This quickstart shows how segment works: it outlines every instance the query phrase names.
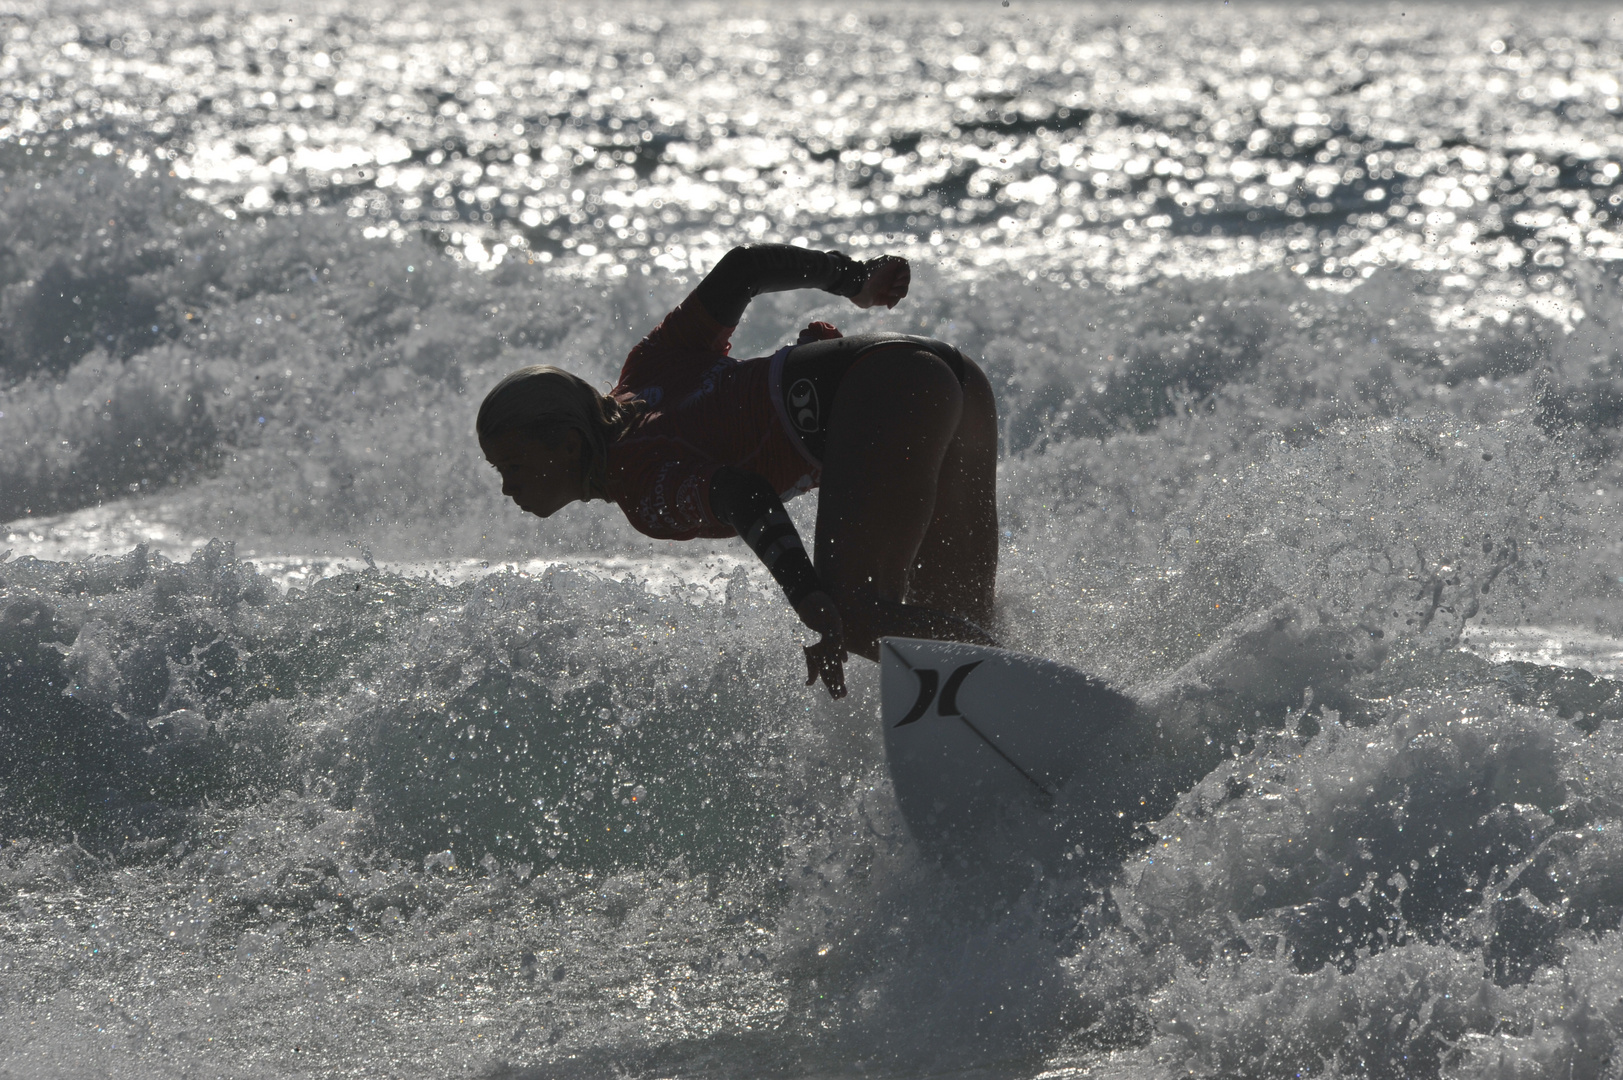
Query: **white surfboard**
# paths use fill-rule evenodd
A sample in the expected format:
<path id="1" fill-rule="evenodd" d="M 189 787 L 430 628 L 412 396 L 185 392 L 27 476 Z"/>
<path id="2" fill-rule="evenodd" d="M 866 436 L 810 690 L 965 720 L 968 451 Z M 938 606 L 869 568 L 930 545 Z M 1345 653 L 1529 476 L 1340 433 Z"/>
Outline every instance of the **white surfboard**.
<path id="1" fill-rule="evenodd" d="M 1090 749 L 1133 714 L 1133 701 L 1079 671 L 1043 659 L 995 648 L 907 638 L 884 638 L 881 643 L 882 719 L 887 756 L 900 808 L 915 838 L 928 842 L 977 831 L 1025 811 L 1047 807 L 1085 767 Z"/>

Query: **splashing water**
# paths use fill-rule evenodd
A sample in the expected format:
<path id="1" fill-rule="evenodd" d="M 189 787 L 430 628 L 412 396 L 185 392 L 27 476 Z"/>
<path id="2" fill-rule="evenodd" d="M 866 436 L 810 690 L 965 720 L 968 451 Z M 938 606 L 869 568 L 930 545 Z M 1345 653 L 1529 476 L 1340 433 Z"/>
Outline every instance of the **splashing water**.
<path id="1" fill-rule="evenodd" d="M 1587 1076 L 1616 1072 L 1623 888 L 1618 490 L 1623 481 L 1617 21 L 1596 11 L 1029 7 L 957 5 L 772 13 L 689 7 L 471 9 L 150 7 L 8 10 L 0 94 L 0 720 L 0 1071 L 22 1075 L 956 1076 Z M 483 388 L 518 364 L 553 361 L 607 386 L 628 348 L 732 242 L 792 240 L 912 256 L 914 294 L 893 312 L 860 313 L 820 295 L 761 297 L 738 332 L 739 356 L 773 349 L 809 318 L 944 337 L 982 359 L 1000 401 L 1000 635 L 1133 692 L 1156 736 L 1100 748 L 1124 763 L 1111 793 L 1068 792 L 1030 832 L 939 856 L 916 847 L 897 811 L 876 726 L 877 671 L 853 662 L 850 699 L 834 704 L 801 688 L 795 618 L 737 546 L 649 542 L 599 505 L 534 525 L 503 504 L 469 434 Z"/>

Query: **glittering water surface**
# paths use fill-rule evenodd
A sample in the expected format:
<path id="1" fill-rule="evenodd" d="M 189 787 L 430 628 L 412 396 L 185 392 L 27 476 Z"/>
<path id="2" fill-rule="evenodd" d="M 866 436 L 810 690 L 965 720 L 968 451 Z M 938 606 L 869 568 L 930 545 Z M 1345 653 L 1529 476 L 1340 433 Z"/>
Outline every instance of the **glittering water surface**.
<path id="1" fill-rule="evenodd" d="M 1613 8 L 1010 4 L 813 5 L 11 5 L 0 12 L 0 1074 L 20 1076 L 995 1077 L 1608 1077 L 1623 1063 L 1623 526 L 1623 287 L 1618 282 L 1623 22 Z M 628 349 L 730 245 L 758 238 L 911 256 L 914 291 L 895 311 L 862 312 L 821 293 L 759 297 L 736 335 L 739 356 L 775 349 L 811 318 L 950 339 L 982 362 L 999 402 L 1000 637 L 1131 690 L 1141 716 L 1106 748 L 1122 765 L 1098 790 L 1066 791 L 1040 819 L 946 851 L 918 846 L 898 812 L 876 725 L 877 672 L 855 660 L 842 704 L 802 688 L 795 618 L 738 544 L 652 543 L 599 503 L 536 524 L 504 503 L 470 436 L 484 388 L 521 363 L 559 363 L 607 387 Z M 790 504 L 809 532 L 815 498 Z"/>
<path id="2" fill-rule="evenodd" d="M 1028 273 L 1119 284 L 1164 274 L 1229 274 L 1264 265 L 1347 283 L 1390 265 L 1443 274 L 1463 290 L 1487 280 L 1524 284 L 1514 269 L 1623 258 L 1617 215 L 1620 31 L 1614 11 L 1599 6 L 1528 16 L 1508 8 L 1461 14 L 1449 6 L 1298 9 L 1193 5 L 1121 10 L 1062 4 L 1003 10 L 898 6 L 881 16 L 811 6 L 800 11 L 623 5 L 588 15 L 576 6 L 479 7 L 357 6 L 347 10 L 113 9 L 53 17 L 28 7 L 11 15 L 0 114 L 14 145 L 67 144 L 171 169 L 206 199 L 247 212 L 335 206 L 387 235 L 421 229 L 482 262 L 523 255 L 605 273 L 703 267 L 739 237 L 850 246 L 899 245 L 953 267 L 1017 265 Z M 1535 292 L 1561 294 L 1554 274 L 1532 275 Z"/>

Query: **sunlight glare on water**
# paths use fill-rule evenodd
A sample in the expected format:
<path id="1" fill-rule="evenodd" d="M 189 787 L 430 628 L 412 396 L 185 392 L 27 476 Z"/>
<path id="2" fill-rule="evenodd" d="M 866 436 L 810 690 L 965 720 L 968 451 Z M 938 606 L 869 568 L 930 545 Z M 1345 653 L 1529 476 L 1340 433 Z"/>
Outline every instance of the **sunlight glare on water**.
<path id="1" fill-rule="evenodd" d="M 1229 275 L 1268 265 L 1344 285 L 1386 266 L 1413 267 L 1468 289 L 1490 280 L 1517 295 L 1563 296 L 1558 275 L 1514 270 L 1623 258 L 1623 240 L 1604 217 L 1616 205 L 1620 52 L 1594 11 L 1543 12 L 1537 28 L 1498 8 L 1462 28 L 1453 9 L 1236 10 L 1212 4 L 1136 10 L 1040 5 L 1016 13 L 965 8 L 947 19 L 907 5 L 872 19 L 819 6 L 772 18 L 736 17 L 726 8 L 621 5 L 600 20 L 566 6 L 444 12 L 407 4 L 379 10 L 204 11 L 199 18 L 164 18 L 162 8 L 15 13 L 8 47 L 6 135 L 23 147 L 50 131 L 68 144 L 171 170 L 204 198 L 247 213 L 335 206 L 379 236 L 422 230 L 484 266 L 509 256 L 557 261 L 581 272 L 696 271 L 738 239 L 903 249 L 947 267 L 1017 266 L 1030 275 L 1122 285 L 1157 275 Z"/>

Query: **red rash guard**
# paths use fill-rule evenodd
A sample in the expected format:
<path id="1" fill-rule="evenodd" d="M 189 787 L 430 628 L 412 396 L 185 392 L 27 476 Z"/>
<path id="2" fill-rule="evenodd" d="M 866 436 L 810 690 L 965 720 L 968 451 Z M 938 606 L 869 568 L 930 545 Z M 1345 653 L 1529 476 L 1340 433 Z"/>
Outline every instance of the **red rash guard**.
<path id="1" fill-rule="evenodd" d="M 646 401 L 649 410 L 608 450 L 608 491 L 635 529 L 657 539 L 723 538 L 737 535 L 734 527 L 718 519 L 711 503 L 711 480 L 717 469 L 726 466 L 762 476 L 782 499 L 818 486 L 821 464 L 802 449 L 783 411 L 779 380 L 787 347 L 770 356 L 738 361 L 729 356 L 731 334 L 749 299 L 761 292 L 813 287 L 848 296 L 856 293 L 866 278 L 866 269 L 842 255 L 776 245 L 735 249 L 719 262 L 705 280 L 629 353 L 612 396 Z"/>
<path id="2" fill-rule="evenodd" d="M 678 540 L 735 536 L 733 527 L 716 519 L 711 507 L 710 480 L 717 468 L 728 465 L 764 476 L 783 499 L 818 486 L 821 464 L 802 452 L 782 412 L 781 395 L 776 386 L 784 353 L 740 361 L 729 356 L 732 327 L 722 326 L 692 294 L 630 352 L 611 396 L 644 400 L 650 408 L 627 433 L 608 448 L 608 489 L 635 529 L 653 538 Z"/>

